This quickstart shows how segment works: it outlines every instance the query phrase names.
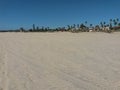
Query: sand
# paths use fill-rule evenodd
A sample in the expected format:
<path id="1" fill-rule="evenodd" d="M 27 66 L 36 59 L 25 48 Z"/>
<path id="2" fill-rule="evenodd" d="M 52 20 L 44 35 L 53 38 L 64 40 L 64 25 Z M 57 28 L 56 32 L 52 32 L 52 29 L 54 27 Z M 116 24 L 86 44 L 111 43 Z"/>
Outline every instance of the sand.
<path id="1" fill-rule="evenodd" d="M 56 33 L 0 33 L 0 90 L 120 90 L 120 34 L 119 32 L 110 34 L 106 33 L 97 33 L 93 32 L 89 33 L 80 33 L 58 32 L 60 33 L 54 32 Z"/>

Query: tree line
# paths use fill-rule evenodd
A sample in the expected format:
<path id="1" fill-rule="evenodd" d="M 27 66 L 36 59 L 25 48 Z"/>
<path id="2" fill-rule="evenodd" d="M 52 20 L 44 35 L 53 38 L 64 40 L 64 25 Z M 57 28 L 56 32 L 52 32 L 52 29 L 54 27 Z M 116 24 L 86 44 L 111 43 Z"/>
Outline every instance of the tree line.
<path id="1" fill-rule="evenodd" d="M 60 31 L 63 32 L 67 31 L 72 32 L 91 32 L 89 31 L 98 32 L 109 32 L 116 31 L 120 31 L 120 23 L 118 18 L 114 19 L 110 19 L 108 23 L 106 22 L 100 22 L 99 25 L 88 24 L 88 23 L 86 20 L 84 23 L 78 24 L 68 25 L 65 27 L 61 27 L 55 28 L 53 29 L 49 27 L 45 27 L 43 26 L 40 28 L 39 26 L 35 26 L 35 24 L 33 24 L 31 29 L 27 30 L 22 27 L 20 29 L 16 30 L 7 30 L 7 32 L 55 32 L 56 30 L 56 32 Z M 108 27 L 108 31 L 107 29 Z"/>

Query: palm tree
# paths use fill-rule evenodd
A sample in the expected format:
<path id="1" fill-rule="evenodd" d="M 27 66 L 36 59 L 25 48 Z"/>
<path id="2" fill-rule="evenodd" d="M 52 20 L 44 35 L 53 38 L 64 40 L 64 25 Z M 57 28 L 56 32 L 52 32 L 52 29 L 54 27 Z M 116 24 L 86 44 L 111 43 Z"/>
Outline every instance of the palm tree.
<path id="1" fill-rule="evenodd" d="M 79 25 L 78 23 L 77 26 L 78 30 L 80 26 Z"/>
<path id="2" fill-rule="evenodd" d="M 90 27 L 92 27 L 92 24 L 90 24 Z"/>
<path id="3" fill-rule="evenodd" d="M 116 21 L 118 22 L 119 20 L 117 17 Z"/>
<path id="4" fill-rule="evenodd" d="M 71 29 L 70 25 L 67 25 L 69 31 Z"/>
<path id="5" fill-rule="evenodd" d="M 70 28 L 72 29 L 73 27 L 71 24 Z"/>
<path id="6" fill-rule="evenodd" d="M 44 32 L 44 27 L 43 25 L 41 31 Z"/>
<path id="7" fill-rule="evenodd" d="M 120 23 L 117 25 L 120 26 Z"/>
<path id="8" fill-rule="evenodd" d="M 101 26 L 100 30 L 103 31 L 104 31 L 106 22 L 100 22 L 100 28 Z"/>
<path id="9" fill-rule="evenodd" d="M 85 22 L 86 27 L 88 22 L 86 21 L 85 21 Z"/>
<path id="10" fill-rule="evenodd" d="M 110 19 L 110 21 L 109 26 L 111 30 L 112 28 L 112 21 L 114 20 Z"/>
<path id="11" fill-rule="evenodd" d="M 110 19 L 110 22 L 112 22 L 112 19 Z"/>
<path id="12" fill-rule="evenodd" d="M 76 28 L 76 26 L 77 25 L 73 24 L 73 28 Z"/>
<path id="13" fill-rule="evenodd" d="M 118 18 L 116 20 L 118 26 L 119 22 L 119 19 Z"/>
<path id="14" fill-rule="evenodd" d="M 111 25 L 113 20 L 111 19 L 110 19 L 110 23 Z"/>
<path id="15" fill-rule="evenodd" d="M 81 30 L 81 31 L 85 31 L 86 26 L 82 23 L 80 26 Z"/>
<path id="16" fill-rule="evenodd" d="M 37 26 L 36 30 L 37 29 L 36 31 L 38 32 L 39 31 L 39 27 Z"/>
<path id="17" fill-rule="evenodd" d="M 100 22 L 101 27 L 103 28 L 103 26 L 104 26 L 102 22 Z"/>
<path id="18" fill-rule="evenodd" d="M 105 28 L 106 25 L 106 22 L 103 22 Z"/>
<path id="19" fill-rule="evenodd" d="M 47 27 L 47 31 L 51 30 L 49 29 L 51 28 Z"/>
<path id="20" fill-rule="evenodd" d="M 113 21 L 115 27 L 117 25 L 117 21 L 115 19 Z"/>
<path id="21" fill-rule="evenodd" d="M 20 30 L 20 32 L 24 32 L 25 31 L 23 27 L 21 27 Z"/>
<path id="22" fill-rule="evenodd" d="M 112 29 L 112 23 L 109 24 L 110 29 Z"/>
<path id="23" fill-rule="evenodd" d="M 35 24 L 33 24 L 33 31 L 35 31 Z"/>

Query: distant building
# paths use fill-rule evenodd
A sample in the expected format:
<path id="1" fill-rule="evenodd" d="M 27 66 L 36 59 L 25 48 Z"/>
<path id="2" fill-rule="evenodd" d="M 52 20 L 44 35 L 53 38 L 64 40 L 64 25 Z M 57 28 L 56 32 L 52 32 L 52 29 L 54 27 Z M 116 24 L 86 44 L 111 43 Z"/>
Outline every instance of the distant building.
<path id="1" fill-rule="evenodd" d="M 112 28 L 115 30 L 120 30 L 120 26 L 116 26 Z"/>

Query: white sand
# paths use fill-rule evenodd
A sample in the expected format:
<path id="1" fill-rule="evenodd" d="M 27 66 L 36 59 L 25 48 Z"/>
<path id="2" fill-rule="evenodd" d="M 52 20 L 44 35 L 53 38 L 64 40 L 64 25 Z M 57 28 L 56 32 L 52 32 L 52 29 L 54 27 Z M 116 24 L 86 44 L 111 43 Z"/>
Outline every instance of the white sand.
<path id="1" fill-rule="evenodd" d="M 64 33 L 0 33 L 0 90 L 120 90 L 120 32 L 111 34 L 105 33 L 70 33 L 66 33 L 62 32 Z"/>

